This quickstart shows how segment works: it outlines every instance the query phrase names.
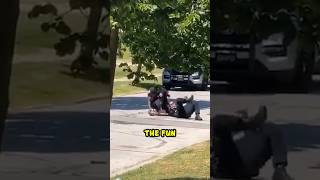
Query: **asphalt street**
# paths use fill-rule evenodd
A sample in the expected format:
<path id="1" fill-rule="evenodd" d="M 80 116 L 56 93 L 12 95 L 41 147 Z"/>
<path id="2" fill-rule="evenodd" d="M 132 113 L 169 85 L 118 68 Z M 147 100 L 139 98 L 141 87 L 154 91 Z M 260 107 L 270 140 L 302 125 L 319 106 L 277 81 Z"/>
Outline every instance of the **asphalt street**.
<path id="1" fill-rule="evenodd" d="M 286 139 L 289 153 L 288 158 L 289 163 L 288 170 L 289 174 L 296 180 L 320 180 L 320 95 L 320 89 L 318 83 L 316 82 L 311 92 L 307 94 L 299 93 L 293 93 L 288 90 L 281 88 L 266 87 L 254 92 L 239 89 L 236 91 L 231 87 L 227 85 L 214 85 L 214 95 L 210 97 L 213 104 L 213 108 L 212 112 L 215 114 L 222 113 L 232 113 L 237 110 L 247 108 L 252 114 L 258 105 L 266 105 L 268 108 L 268 119 L 267 121 L 275 123 L 281 128 Z M 273 172 L 270 161 L 269 161 L 261 171 L 261 173 L 258 179 L 270 180 Z M 250 147 L 247 148 L 250 152 Z"/>
<path id="2" fill-rule="evenodd" d="M 0 157 L 0 173 L 1 179 L 18 179 L 22 176 L 34 179 L 58 179 L 65 179 L 72 180 L 72 178 L 88 180 L 105 179 L 107 167 L 105 163 L 108 154 L 106 145 L 108 140 L 107 130 L 109 126 L 105 101 L 95 101 L 74 105 L 45 108 L 23 112 L 15 112 L 10 114 L 6 130 L 4 152 Z M 209 140 L 210 110 L 209 92 L 205 91 L 190 92 L 186 91 L 171 91 L 172 97 L 182 97 L 186 95 L 195 94 L 195 99 L 199 101 L 204 119 L 203 121 L 196 121 L 192 118 L 187 120 L 168 117 L 151 117 L 147 115 L 147 105 L 145 93 L 114 98 L 110 115 L 111 139 L 111 162 L 110 173 L 115 175 L 153 161 L 167 154 L 198 142 Z M 244 91 L 239 92 L 231 91 L 224 85 L 216 85 L 215 93 L 210 99 L 213 103 L 213 113 L 232 113 L 237 110 L 247 108 L 256 107 L 261 104 L 267 105 L 269 112 L 268 120 L 277 124 L 284 132 L 289 152 L 289 164 L 288 171 L 295 179 L 320 180 L 320 95 L 320 89 L 318 85 L 310 94 L 289 93 L 281 90 L 274 89 L 252 93 Z M 176 128 L 178 133 L 176 138 L 150 138 L 144 137 L 143 129 L 151 129 Z M 271 180 L 272 168 L 269 161 L 261 171 L 259 179 Z"/>
<path id="3" fill-rule="evenodd" d="M 22 177 L 35 180 L 52 179 L 70 180 L 74 179 L 81 180 L 98 180 L 106 179 L 109 170 L 112 175 L 117 174 L 153 161 L 182 148 L 202 141 L 209 140 L 209 104 L 209 92 L 171 91 L 172 97 L 183 97 L 192 93 L 199 102 L 202 112 L 203 121 L 196 121 L 192 118 L 186 120 L 169 117 L 150 117 L 147 113 L 146 93 L 117 97 L 113 99 L 110 122 L 106 110 L 106 101 L 102 100 L 70 105 L 39 108 L 10 113 L 6 124 L 5 139 L 3 148 L 4 152 L 0 156 L 0 178 L 7 180 L 18 180 Z M 163 128 L 177 129 L 177 137 L 163 138 L 150 138 L 144 136 L 143 129 L 165 129 Z M 108 139 L 111 139 L 111 156 L 110 161 L 111 167 L 108 166 Z M 110 126 L 112 132 L 107 132 Z"/>
<path id="4" fill-rule="evenodd" d="M 201 115 L 204 121 L 198 121 L 194 120 L 194 115 L 189 119 L 181 119 L 165 116 L 149 116 L 147 113 L 147 104 L 146 93 L 143 93 L 114 98 L 111 113 L 111 152 L 110 156 L 111 166 L 110 168 L 112 177 L 113 176 L 138 167 L 156 160 L 166 155 L 193 144 L 209 140 L 210 136 L 210 95 L 209 91 L 170 91 L 171 98 L 175 98 L 189 96 L 193 94 L 195 98 L 198 102 L 201 109 Z M 143 130 L 145 129 L 177 129 L 177 137 L 145 137 Z"/>
<path id="5" fill-rule="evenodd" d="M 106 100 L 98 101 L 80 104 L 37 109 L 31 109 L 27 111 L 15 112 L 10 113 L 6 124 L 5 139 L 3 148 L 4 152 L 0 156 L 0 175 L 1 179 L 8 180 L 33 179 L 34 180 L 53 179 L 70 180 L 74 179 L 81 180 L 105 180 L 107 176 L 109 168 L 107 161 L 108 157 L 109 125 L 108 115 L 106 111 Z"/>

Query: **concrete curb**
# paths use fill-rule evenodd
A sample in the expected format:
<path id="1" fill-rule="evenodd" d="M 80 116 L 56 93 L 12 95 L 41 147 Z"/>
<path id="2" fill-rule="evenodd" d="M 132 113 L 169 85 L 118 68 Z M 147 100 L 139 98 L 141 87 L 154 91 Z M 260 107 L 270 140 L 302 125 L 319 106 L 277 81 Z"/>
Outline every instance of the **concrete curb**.
<path id="1" fill-rule="evenodd" d="M 103 94 L 105 95 L 101 95 L 84 98 L 70 102 L 71 103 L 61 104 L 44 104 L 40 105 L 28 106 L 20 108 L 9 108 L 9 113 L 15 113 L 19 112 L 35 110 L 49 108 L 57 106 L 75 105 L 78 104 L 86 103 L 94 101 L 103 100 L 108 98 L 107 95 Z M 120 97 L 124 97 L 132 95 L 134 95 L 147 92 L 148 91 L 138 91 L 140 92 L 131 93 L 133 94 L 123 95 L 113 96 L 113 98 Z"/>
<path id="2" fill-rule="evenodd" d="M 95 101 L 106 99 L 107 99 L 107 95 L 98 95 L 100 96 L 95 96 L 81 99 L 73 101 L 69 103 L 63 104 L 46 104 L 30 106 L 19 108 L 9 108 L 9 112 L 12 113 L 27 111 L 35 110 L 40 109 L 50 108 L 55 106 L 59 106 L 72 105 L 84 103 Z"/>

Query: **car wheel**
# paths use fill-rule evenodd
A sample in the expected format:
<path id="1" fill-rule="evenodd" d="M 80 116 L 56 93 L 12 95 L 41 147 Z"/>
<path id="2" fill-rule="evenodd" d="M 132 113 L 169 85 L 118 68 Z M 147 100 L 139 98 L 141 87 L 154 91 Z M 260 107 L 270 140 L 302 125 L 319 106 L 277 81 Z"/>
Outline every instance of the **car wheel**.
<path id="1" fill-rule="evenodd" d="M 208 89 L 208 81 L 206 80 L 204 80 L 201 86 L 200 90 L 205 91 Z"/>
<path id="2" fill-rule="evenodd" d="M 310 89 L 312 82 L 312 73 L 313 61 L 308 58 L 309 57 L 305 57 L 301 59 L 300 59 L 297 64 L 297 69 L 294 84 L 295 87 L 294 88 L 300 92 L 308 92 Z"/>
<path id="3" fill-rule="evenodd" d="M 164 87 L 166 90 L 170 90 L 171 88 L 171 86 L 169 85 L 164 85 Z"/>

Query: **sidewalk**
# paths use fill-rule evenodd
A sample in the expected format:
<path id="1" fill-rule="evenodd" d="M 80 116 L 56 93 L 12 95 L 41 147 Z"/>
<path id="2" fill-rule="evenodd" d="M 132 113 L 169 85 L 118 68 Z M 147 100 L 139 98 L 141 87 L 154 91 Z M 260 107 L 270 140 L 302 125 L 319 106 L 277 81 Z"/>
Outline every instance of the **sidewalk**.
<path id="1" fill-rule="evenodd" d="M 162 126 L 140 125 L 124 125 L 111 123 L 111 145 L 110 164 L 111 176 L 118 175 L 129 170 L 134 169 L 148 163 L 152 162 L 176 151 L 181 149 L 203 141 L 209 140 L 210 130 L 206 129 L 187 128 L 172 126 Z M 146 129 L 177 129 L 177 137 L 155 138 L 148 137 L 144 137 L 143 130 Z M 125 132 L 121 132 L 125 129 L 129 129 Z"/>

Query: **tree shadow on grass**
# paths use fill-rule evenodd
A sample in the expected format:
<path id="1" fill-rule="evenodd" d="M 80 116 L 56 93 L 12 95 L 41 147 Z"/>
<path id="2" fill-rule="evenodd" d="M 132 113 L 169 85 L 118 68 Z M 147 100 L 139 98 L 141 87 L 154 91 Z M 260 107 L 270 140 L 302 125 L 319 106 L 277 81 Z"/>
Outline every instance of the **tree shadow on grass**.
<path id="1" fill-rule="evenodd" d="M 101 83 L 106 84 L 111 81 L 109 79 L 110 69 L 105 67 L 97 67 L 99 68 L 94 68 L 87 72 L 83 73 L 81 73 L 77 75 L 76 76 L 69 71 L 68 70 L 64 70 L 60 71 L 61 74 L 72 77 L 72 78 L 76 78 L 90 81 L 97 82 Z"/>
<path id="2" fill-rule="evenodd" d="M 162 85 L 160 85 L 155 82 L 153 83 L 141 82 L 136 85 L 134 86 L 138 87 L 143 88 L 146 90 L 148 90 L 152 87 L 162 87 Z"/>
<path id="3" fill-rule="evenodd" d="M 7 152 L 27 152 L 50 153 L 60 153 L 83 152 L 107 152 L 110 147 L 109 143 L 110 133 L 109 115 L 105 112 L 83 112 L 51 111 L 43 111 L 39 112 L 26 112 L 9 114 L 8 121 L 7 119 L 4 141 L 3 150 Z"/>

